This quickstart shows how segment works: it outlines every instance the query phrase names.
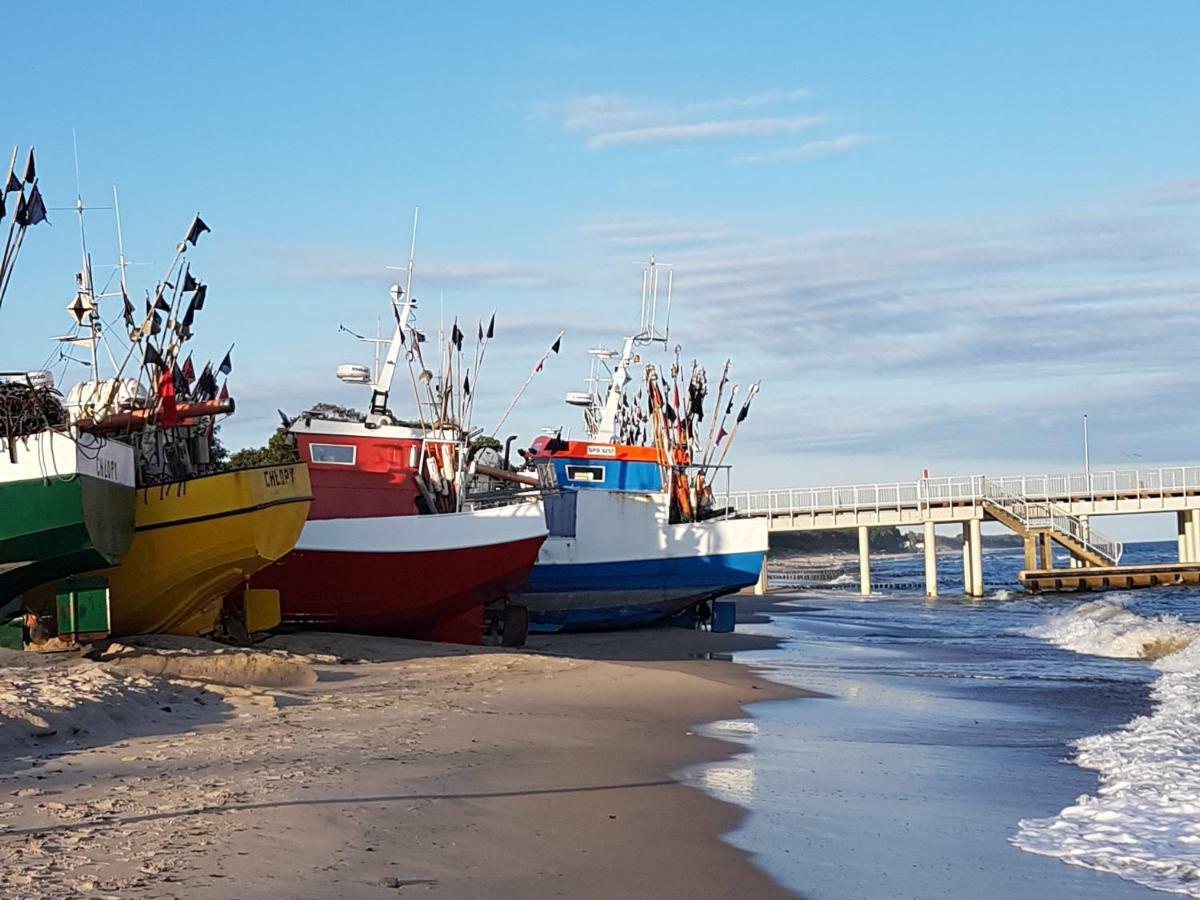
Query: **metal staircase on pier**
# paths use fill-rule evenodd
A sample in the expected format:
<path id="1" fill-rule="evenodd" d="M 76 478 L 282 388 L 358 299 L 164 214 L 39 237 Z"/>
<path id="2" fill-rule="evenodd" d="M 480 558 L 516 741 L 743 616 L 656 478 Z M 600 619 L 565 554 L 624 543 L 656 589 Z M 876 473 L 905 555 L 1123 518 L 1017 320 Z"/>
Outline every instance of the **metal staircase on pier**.
<path id="1" fill-rule="evenodd" d="M 1025 539 L 1028 547 L 1033 540 L 1047 537 L 1061 546 L 1086 565 L 1097 566 L 1116 566 L 1119 562 L 1123 548 L 1121 542 L 1104 536 L 1062 507 L 1047 500 L 1033 500 L 1005 491 L 989 480 L 984 484 L 983 505 L 989 514 Z M 1045 559 L 1043 568 L 1052 568 L 1052 560 Z"/>

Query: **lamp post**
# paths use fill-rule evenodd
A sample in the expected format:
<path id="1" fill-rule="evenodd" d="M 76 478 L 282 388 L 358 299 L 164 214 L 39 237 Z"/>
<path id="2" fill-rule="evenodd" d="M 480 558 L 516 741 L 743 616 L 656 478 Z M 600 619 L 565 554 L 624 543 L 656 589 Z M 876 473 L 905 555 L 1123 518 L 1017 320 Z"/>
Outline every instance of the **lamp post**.
<path id="1" fill-rule="evenodd" d="M 1089 490 L 1091 489 L 1090 468 L 1089 442 L 1088 429 L 1088 418 L 1087 414 L 1083 414 L 1082 420 L 1083 428 L 1083 442 L 1084 456 L 1085 474 L 1087 475 Z"/>

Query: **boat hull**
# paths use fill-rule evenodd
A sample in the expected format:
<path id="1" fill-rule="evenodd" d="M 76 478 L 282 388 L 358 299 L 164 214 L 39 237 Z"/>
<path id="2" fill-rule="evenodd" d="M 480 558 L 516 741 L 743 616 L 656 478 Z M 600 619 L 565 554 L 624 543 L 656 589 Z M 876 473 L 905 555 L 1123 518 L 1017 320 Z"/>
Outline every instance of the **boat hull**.
<path id="1" fill-rule="evenodd" d="M 6 446 L 0 440 L 0 604 L 34 588 L 119 561 L 128 548 L 134 529 L 134 465 L 132 448 L 124 444 L 83 435 L 76 439 L 59 432 L 45 432 L 17 441 L 17 460 L 14 464 Z"/>
<path id="2" fill-rule="evenodd" d="M 756 582 L 765 556 L 761 551 L 667 559 L 624 560 L 620 562 L 535 566 L 528 588 L 520 600 L 529 610 L 531 630 L 546 632 L 570 630 L 600 630 L 636 627 L 655 623 L 680 612 L 696 602 L 735 592 Z"/>
<path id="3" fill-rule="evenodd" d="M 307 523 L 295 550 L 253 579 L 253 587 L 279 590 L 283 624 L 289 627 L 380 634 L 471 643 L 480 641 L 484 604 L 503 598 L 523 587 L 547 533 L 539 504 L 531 503 L 470 512 L 433 515 L 314 520 Z"/>
<path id="4" fill-rule="evenodd" d="M 114 636 L 153 633 L 196 635 L 212 632 L 218 624 L 225 595 L 247 582 L 250 576 L 290 551 L 301 531 L 312 499 L 306 466 L 297 464 L 228 471 L 137 490 L 134 536 L 120 565 L 92 573 L 107 578 L 110 590 L 111 631 Z"/>
<path id="5" fill-rule="evenodd" d="M 531 630 L 542 632 L 615 629 L 654 624 L 700 601 L 732 593 L 757 582 L 768 545 L 767 527 L 764 521 L 751 519 L 719 519 L 690 523 L 669 523 L 667 501 L 663 496 L 580 490 L 574 533 L 548 538 L 530 577 L 528 588 L 515 600 L 528 607 Z"/>

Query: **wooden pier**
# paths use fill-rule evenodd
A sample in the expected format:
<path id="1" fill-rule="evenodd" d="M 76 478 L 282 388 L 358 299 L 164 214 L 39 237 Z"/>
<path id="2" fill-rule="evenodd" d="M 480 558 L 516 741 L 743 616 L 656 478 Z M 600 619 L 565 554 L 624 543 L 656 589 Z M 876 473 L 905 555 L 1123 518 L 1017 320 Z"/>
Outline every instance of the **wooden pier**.
<path id="1" fill-rule="evenodd" d="M 1147 587 L 1200 584 L 1200 562 L 1185 563 L 1167 563 L 1097 567 L 1022 570 L 1017 577 L 1026 590 L 1032 593 L 1053 592 L 1120 590 Z"/>

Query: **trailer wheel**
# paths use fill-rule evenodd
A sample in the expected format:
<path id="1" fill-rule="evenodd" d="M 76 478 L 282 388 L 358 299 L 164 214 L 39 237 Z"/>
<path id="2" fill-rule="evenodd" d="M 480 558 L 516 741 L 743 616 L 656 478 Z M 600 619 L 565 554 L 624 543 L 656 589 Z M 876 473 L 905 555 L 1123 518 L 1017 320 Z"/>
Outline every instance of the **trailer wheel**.
<path id="1" fill-rule="evenodd" d="M 503 617 L 502 647 L 521 647 L 525 645 L 528 633 L 529 618 L 527 607 L 519 605 L 505 605 Z"/>

